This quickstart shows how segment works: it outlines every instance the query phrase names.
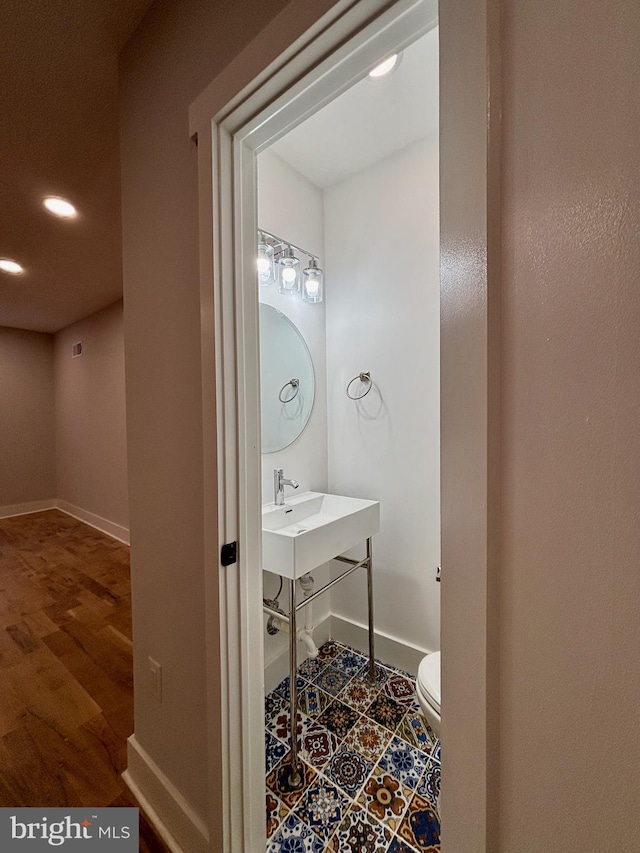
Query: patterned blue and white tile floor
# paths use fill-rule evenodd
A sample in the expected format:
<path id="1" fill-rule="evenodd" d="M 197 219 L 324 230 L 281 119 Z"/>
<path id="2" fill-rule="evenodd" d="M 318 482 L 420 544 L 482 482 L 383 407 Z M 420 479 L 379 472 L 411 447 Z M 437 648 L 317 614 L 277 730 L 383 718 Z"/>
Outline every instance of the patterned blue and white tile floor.
<path id="1" fill-rule="evenodd" d="M 415 695 L 415 680 L 405 672 L 376 663 L 376 686 L 368 682 L 368 658 L 332 640 L 321 647 L 318 659 L 303 661 L 298 670 L 299 709 L 297 715 L 297 730 L 305 784 L 300 790 L 292 791 L 288 785 L 289 753 L 288 736 L 289 681 L 288 677 L 265 699 L 267 853 L 435 853 L 440 851 L 440 828 L 437 804 L 440 785 L 440 745 L 421 714 Z"/>

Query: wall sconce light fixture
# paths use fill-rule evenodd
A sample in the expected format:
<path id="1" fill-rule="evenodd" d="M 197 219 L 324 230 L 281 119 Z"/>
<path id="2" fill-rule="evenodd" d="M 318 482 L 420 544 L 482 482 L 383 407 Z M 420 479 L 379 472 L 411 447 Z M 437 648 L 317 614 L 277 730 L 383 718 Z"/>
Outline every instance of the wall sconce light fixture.
<path id="1" fill-rule="evenodd" d="M 323 278 L 323 271 L 318 265 L 318 256 L 260 228 L 258 235 L 258 245 L 257 268 L 259 284 L 267 287 L 277 280 L 279 293 L 287 295 L 299 295 L 304 301 L 312 303 L 322 302 L 324 297 Z M 308 265 L 302 272 L 299 254 L 308 256 Z"/>
<path id="2" fill-rule="evenodd" d="M 279 292 L 288 295 L 299 293 L 300 287 L 300 261 L 295 255 L 291 246 L 287 246 L 284 250 L 278 261 L 278 270 Z"/>
<path id="3" fill-rule="evenodd" d="M 303 279 L 301 296 L 303 300 L 312 303 L 323 302 L 323 272 L 318 266 L 317 258 L 312 257 L 307 268 L 303 270 Z"/>
<path id="4" fill-rule="evenodd" d="M 274 248 L 265 240 L 264 236 L 260 231 L 259 236 L 257 264 L 258 278 L 261 285 L 266 286 L 273 284 L 275 279 Z"/>

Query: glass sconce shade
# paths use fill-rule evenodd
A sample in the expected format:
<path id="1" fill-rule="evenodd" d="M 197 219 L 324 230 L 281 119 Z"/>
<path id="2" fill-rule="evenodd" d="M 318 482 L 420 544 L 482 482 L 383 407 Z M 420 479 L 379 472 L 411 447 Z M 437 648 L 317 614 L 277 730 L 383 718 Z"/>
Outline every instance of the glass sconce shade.
<path id="1" fill-rule="evenodd" d="M 311 258 L 309 265 L 303 272 L 304 277 L 303 280 L 301 297 L 305 301 L 312 303 L 323 302 L 323 272 L 318 266 L 316 258 Z"/>
<path id="2" fill-rule="evenodd" d="M 261 286 L 265 286 L 273 284 L 275 280 L 274 251 L 273 247 L 266 243 L 261 234 L 258 249 L 257 264 L 258 278 Z"/>
<path id="3" fill-rule="evenodd" d="M 319 303 L 324 301 L 324 275 L 316 255 L 263 229 L 258 229 L 257 275 L 259 284 L 263 286 L 272 284 L 277 280 L 279 293 L 289 296 L 295 294 L 308 303 Z M 309 260 L 307 267 L 303 270 L 300 255 L 305 255 Z"/>
<path id="4" fill-rule="evenodd" d="M 289 245 L 283 252 L 283 254 L 278 263 L 279 293 L 290 295 L 300 292 L 300 261 L 294 254 L 292 249 Z"/>

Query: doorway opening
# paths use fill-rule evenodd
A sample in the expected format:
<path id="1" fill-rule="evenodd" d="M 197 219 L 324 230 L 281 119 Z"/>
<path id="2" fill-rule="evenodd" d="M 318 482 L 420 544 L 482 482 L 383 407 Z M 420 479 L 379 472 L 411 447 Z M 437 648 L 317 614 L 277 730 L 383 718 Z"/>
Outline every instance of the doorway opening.
<path id="1" fill-rule="evenodd" d="M 273 145 L 360 80 L 383 58 L 405 50 L 437 25 L 437 5 L 429 0 L 400 1 L 371 19 L 358 4 L 293 45 L 283 64 L 277 61 L 241 91 L 233 89 L 225 101 L 210 90 L 192 107 L 191 128 L 198 133 L 198 155 L 201 183 L 203 362 L 206 464 L 205 511 L 211 522 L 208 565 L 215 570 L 219 543 L 239 541 L 238 560 L 232 572 L 222 565 L 211 579 L 208 605 L 212 641 L 210 666 L 212 707 L 217 706 L 213 688 L 222 685 L 222 717 L 211 722 L 212 768 L 216 767 L 215 743 L 222 745 L 221 773 L 210 781 L 212 790 L 221 790 L 224 831 L 230 850 L 260 849 L 265 842 L 264 815 L 264 649 L 260 396 L 259 307 L 256 261 L 259 231 L 306 253 L 305 265 L 322 267 L 315 247 L 298 243 L 290 234 L 272 233 L 261 220 L 257 190 L 260 157 Z M 486 613 L 487 549 L 486 467 L 488 310 L 486 265 L 460 277 L 458 290 L 451 286 L 451 256 L 444 268 L 443 318 L 456 311 L 467 290 L 473 291 L 461 323 L 442 325 L 442 375 L 449 378 L 442 419 L 458 429 L 443 437 L 443 456 L 452 460 L 443 482 L 443 551 L 462 544 L 476 571 L 452 576 L 448 592 L 462 593 L 457 610 L 449 594 L 449 645 L 456 668 L 448 686 L 466 694 L 466 702 L 446 708 L 454 756 L 452 779 L 470 778 L 464 790 L 465 805 L 474 804 L 473 838 L 482 836 L 487 826 L 487 773 L 486 699 L 489 686 L 486 663 L 488 625 L 484 615 L 469 624 L 464 608 Z M 449 114 L 448 138 L 475 155 L 474 166 L 462 180 L 446 145 L 441 148 L 448 195 L 442 197 L 441 233 L 446 239 L 441 257 L 466 232 L 480 251 L 487 246 L 488 171 L 487 44 L 477 51 L 460 78 L 451 58 L 476 37 L 472 26 L 452 31 L 450 18 L 446 39 L 451 46 L 445 78 Z M 361 407 L 375 399 L 372 385 L 385 375 L 363 364 L 353 367 L 353 376 L 335 376 L 340 395 L 355 387 L 355 397 L 370 389 L 365 400 L 348 401 Z M 463 458 L 474 468 L 461 503 L 473 505 L 473 522 L 460 529 L 451 515 L 451 495 L 458 495 Z M 462 103 L 452 109 L 452 93 L 466 87 L 470 75 L 477 84 L 468 91 L 484 109 L 470 112 Z M 300 376 L 288 376 L 279 389 L 284 406 L 294 402 Z M 305 308 L 325 310 L 325 349 L 330 281 L 327 277 L 324 302 L 304 300 Z M 461 406 L 461 391 L 469 385 L 462 369 L 468 361 L 475 394 Z M 479 204 L 470 208 L 459 187 L 473 184 Z M 449 814 L 459 813 L 462 801 L 456 790 L 446 802 L 454 804 Z M 465 711 L 475 701 L 478 713 L 471 723 Z M 474 332 L 460 350 L 460 335 L 466 328 Z M 467 642 L 450 641 L 462 625 Z M 451 455 L 452 437 L 459 448 L 460 465 Z M 212 105 L 208 119 L 202 117 L 208 97 Z M 282 473 L 284 479 L 297 479 L 294 469 Z M 471 729 L 479 733 L 470 748 L 468 736 Z M 380 234 L 371 234 L 369 240 L 380 244 Z M 472 774 L 466 773 L 472 752 Z M 334 387 L 326 381 L 327 398 Z M 357 654 L 358 641 L 349 642 Z M 327 441 L 327 490 L 329 449 Z"/>
<path id="2" fill-rule="evenodd" d="M 263 537 L 265 637 L 267 841 L 277 849 L 287 836 L 302 837 L 309 827 L 324 845 L 335 837 L 346 850 L 363 821 L 385 850 L 392 840 L 410 842 L 417 817 L 429 830 L 429 845 L 439 850 L 438 796 L 440 780 L 439 699 L 440 599 L 436 573 L 440 561 L 439 318 L 439 191 L 438 30 L 436 26 L 401 50 L 387 74 L 378 73 L 379 61 L 360 80 L 257 155 L 258 246 L 263 514 L 269 530 Z M 373 532 L 373 629 L 371 633 L 366 565 L 338 583 L 345 570 L 344 561 L 325 562 L 326 555 L 365 560 L 365 533 Z M 298 578 L 294 595 L 298 604 L 332 581 L 336 584 L 297 613 L 298 647 L 291 647 L 290 568 Z M 375 528 L 362 521 L 352 531 L 337 532 L 348 521 L 334 496 L 350 498 L 361 517 L 375 501 Z M 417 675 L 427 677 L 426 657 L 435 676 L 427 693 L 433 704 L 421 707 Z M 297 700 L 299 736 L 293 741 L 288 716 Z M 378 662 L 373 683 L 369 677 L 370 639 Z M 298 663 L 296 685 L 290 681 L 291 651 Z M 299 771 L 301 789 L 291 790 L 291 770 Z M 280 471 L 284 487 L 274 495 L 274 472 Z M 294 547 L 290 566 L 284 547 Z"/>

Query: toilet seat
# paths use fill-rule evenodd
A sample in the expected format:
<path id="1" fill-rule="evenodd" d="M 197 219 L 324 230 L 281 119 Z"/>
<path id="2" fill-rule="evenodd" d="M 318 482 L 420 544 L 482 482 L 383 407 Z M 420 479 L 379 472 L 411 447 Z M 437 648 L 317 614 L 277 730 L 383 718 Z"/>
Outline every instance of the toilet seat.
<path id="1" fill-rule="evenodd" d="M 420 663 L 417 675 L 417 684 L 418 688 L 424 697 L 437 713 L 440 714 L 441 690 L 440 665 L 441 652 L 437 651 L 424 657 Z"/>

